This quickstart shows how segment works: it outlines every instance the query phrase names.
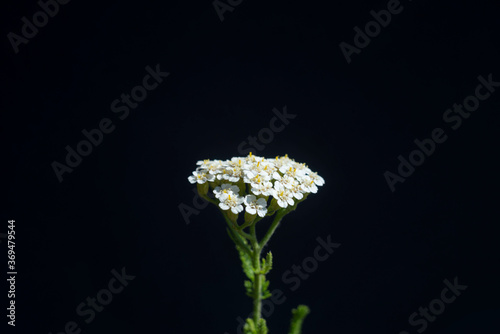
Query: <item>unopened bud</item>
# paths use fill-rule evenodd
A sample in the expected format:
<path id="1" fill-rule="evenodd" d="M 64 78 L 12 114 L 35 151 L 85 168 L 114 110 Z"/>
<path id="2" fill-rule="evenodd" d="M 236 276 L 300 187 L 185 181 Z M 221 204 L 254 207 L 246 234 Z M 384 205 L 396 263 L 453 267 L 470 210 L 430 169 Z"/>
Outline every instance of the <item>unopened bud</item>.
<path id="1" fill-rule="evenodd" d="M 197 189 L 200 195 L 204 196 L 207 195 L 209 187 L 209 183 L 208 182 L 202 183 L 204 184 L 197 183 Z"/>

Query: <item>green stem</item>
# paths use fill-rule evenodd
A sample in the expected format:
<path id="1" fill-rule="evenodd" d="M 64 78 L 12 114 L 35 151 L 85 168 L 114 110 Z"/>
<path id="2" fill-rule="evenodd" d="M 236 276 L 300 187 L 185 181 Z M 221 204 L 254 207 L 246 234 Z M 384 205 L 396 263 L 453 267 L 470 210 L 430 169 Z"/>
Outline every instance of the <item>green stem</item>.
<path id="1" fill-rule="evenodd" d="M 245 241 L 242 238 L 239 232 L 234 228 L 234 224 L 233 223 L 227 216 L 224 212 L 222 212 L 225 220 L 229 228 L 232 235 L 233 235 L 234 239 L 238 246 L 242 248 L 249 256 L 252 256 L 252 252 Z"/>
<path id="2" fill-rule="evenodd" d="M 270 227 L 263 238 L 259 244 L 259 248 L 262 249 L 267 243 L 275 231 L 280 222 L 283 217 L 287 212 L 283 209 L 282 209 L 277 212 L 275 217 Z"/>
<path id="3" fill-rule="evenodd" d="M 232 230 L 233 231 L 246 239 L 250 241 L 253 241 L 254 237 L 251 235 L 243 231 L 241 226 L 239 226 L 237 222 L 235 222 L 230 219 L 229 218 L 225 212 L 221 210 L 222 213 L 227 223 Z"/>
<path id="4" fill-rule="evenodd" d="M 254 294 L 253 299 L 254 299 L 253 312 L 253 319 L 256 325 L 261 317 L 262 301 L 262 275 L 261 270 L 260 259 L 261 249 L 257 240 L 256 229 L 256 224 L 253 224 L 250 229 L 251 229 L 251 234 L 253 238 L 252 243 L 253 252 L 252 257 L 253 264 L 255 276 L 254 279 L 254 285 L 253 290 Z"/>
<path id="5" fill-rule="evenodd" d="M 240 234 L 240 235 L 244 237 L 248 240 L 252 242 L 256 240 L 255 237 L 239 229 L 236 229 L 236 232 Z"/>
<path id="6" fill-rule="evenodd" d="M 201 197 L 211 203 L 217 206 L 218 206 L 217 201 L 211 198 L 207 195 L 204 195 L 199 192 L 198 192 Z"/>
<path id="7" fill-rule="evenodd" d="M 260 260 L 261 253 L 262 249 L 267 243 L 276 229 L 283 216 L 287 213 L 284 209 L 277 212 L 277 213 L 269 229 L 259 244 L 256 233 L 256 222 L 250 226 L 252 241 L 251 239 L 253 251 L 252 258 L 255 276 L 254 281 L 254 285 L 253 290 L 254 294 L 253 317 L 254 322 L 256 325 L 261 318 L 262 302 L 262 295 L 263 281 L 264 275 L 262 271 Z"/>

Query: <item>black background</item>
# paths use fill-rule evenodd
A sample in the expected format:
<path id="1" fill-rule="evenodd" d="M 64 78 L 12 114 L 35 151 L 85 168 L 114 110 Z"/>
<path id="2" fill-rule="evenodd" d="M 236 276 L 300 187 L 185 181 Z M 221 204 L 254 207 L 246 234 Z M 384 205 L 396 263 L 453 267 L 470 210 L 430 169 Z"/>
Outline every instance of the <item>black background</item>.
<path id="1" fill-rule="evenodd" d="M 227 159 L 238 155 L 238 144 L 268 126 L 275 108 L 297 115 L 258 155 L 269 157 L 286 154 L 321 174 L 327 183 L 285 219 L 268 246 L 275 256 L 275 265 L 269 276 L 271 287 L 284 291 L 287 301 L 277 307 L 268 319 L 270 333 L 286 333 L 292 307 L 306 303 L 312 310 L 303 327 L 303 333 L 416 333 L 407 318 L 441 294 L 444 278 L 469 286 L 424 332 L 429 333 L 500 333 L 498 217 L 498 153 L 499 99 L 497 90 L 455 132 L 442 119 L 443 112 L 474 92 L 479 74 L 499 82 L 498 9 L 494 1 L 402 1 L 403 10 L 348 64 L 338 45 L 343 41 L 353 45 L 354 26 L 362 27 L 372 19 L 369 11 L 387 9 L 387 1 L 360 1 L 322 2 L 245 0 L 220 20 L 211 1 L 114 1 L 105 3 L 74 1 L 60 7 L 59 13 L 15 54 L 6 34 L 20 34 L 23 15 L 30 19 L 41 7 L 34 1 L 7 1 L 2 4 L 2 97 L 1 124 L 3 209 L 0 232 L 7 233 L 7 219 L 16 219 L 17 305 L 16 328 L 7 327 L 8 333 L 60 333 L 68 321 L 76 321 L 84 333 L 236 333 L 238 315 L 245 318 L 251 310 L 251 299 L 244 295 L 243 276 L 237 254 L 225 231 L 224 223 L 216 207 L 205 208 L 185 221 L 178 208 L 181 203 L 192 206 L 193 188 L 187 179 L 199 159 Z M 397 172 L 399 154 L 407 157 L 414 148 L 413 140 L 427 138 L 437 126 L 444 129 L 448 137 L 420 167 L 391 193 L 383 172 Z M 96 128 L 103 117 L 111 119 L 116 128 L 60 183 L 51 166 L 54 160 L 64 164 L 66 144 L 74 148 L 84 138 L 81 131 Z M 108 286 L 112 269 L 123 269 L 136 278 L 88 325 L 74 311 L 79 304 Z M 147 65 L 171 73 L 124 121 L 109 109 L 111 102 L 142 82 Z M 294 292 L 281 279 L 281 274 L 313 254 L 317 237 L 327 238 L 342 245 Z M 7 286 L 1 292 L 2 326 L 6 324 Z M 1 259 L 7 263 L 7 244 L 3 238 Z"/>

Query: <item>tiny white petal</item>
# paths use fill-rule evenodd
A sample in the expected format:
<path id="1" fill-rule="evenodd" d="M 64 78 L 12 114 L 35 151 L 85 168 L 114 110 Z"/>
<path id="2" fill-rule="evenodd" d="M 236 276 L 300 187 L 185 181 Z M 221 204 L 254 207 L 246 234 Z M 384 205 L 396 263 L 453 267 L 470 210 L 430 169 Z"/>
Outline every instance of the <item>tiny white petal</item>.
<path id="1" fill-rule="evenodd" d="M 256 213 L 256 209 L 250 206 L 247 206 L 246 208 L 246 212 L 250 213 L 248 214 L 254 215 Z"/>

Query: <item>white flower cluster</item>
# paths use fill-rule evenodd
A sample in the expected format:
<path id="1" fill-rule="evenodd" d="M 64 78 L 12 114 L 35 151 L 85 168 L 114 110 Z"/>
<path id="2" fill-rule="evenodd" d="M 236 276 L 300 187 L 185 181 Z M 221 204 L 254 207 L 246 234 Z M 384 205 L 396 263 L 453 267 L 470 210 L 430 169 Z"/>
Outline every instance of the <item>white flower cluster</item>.
<path id="1" fill-rule="evenodd" d="M 243 203 L 247 213 L 264 217 L 267 213 L 268 196 L 271 196 L 276 199 L 277 204 L 282 208 L 294 205 L 294 200 L 301 200 L 308 193 L 317 193 L 318 187 L 324 185 L 324 179 L 316 173 L 311 171 L 305 164 L 295 162 L 287 156 L 271 159 L 255 156 L 251 153 L 246 157 L 234 157 L 230 160 L 205 160 L 197 162 L 198 167 L 188 179 L 191 183 L 203 184 L 207 182 L 211 187 L 215 196 L 219 202 L 219 207 L 223 210 L 231 210 L 232 213 L 237 214 L 243 211 Z"/>

